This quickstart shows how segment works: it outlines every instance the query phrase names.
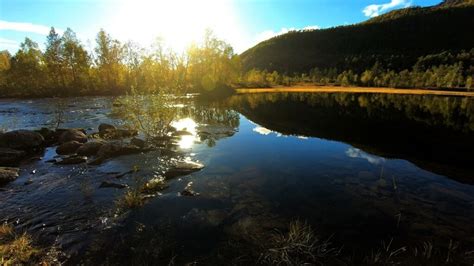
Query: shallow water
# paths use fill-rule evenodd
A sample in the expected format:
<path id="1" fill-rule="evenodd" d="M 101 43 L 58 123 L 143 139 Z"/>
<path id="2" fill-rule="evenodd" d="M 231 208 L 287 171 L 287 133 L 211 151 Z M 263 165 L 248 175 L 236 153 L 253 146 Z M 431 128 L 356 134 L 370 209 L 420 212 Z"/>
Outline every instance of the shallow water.
<path id="1" fill-rule="evenodd" d="M 40 159 L 22 163 L 20 178 L 4 187 L 0 194 L 0 219 L 16 223 L 18 229 L 30 232 L 45 246 L 54 245 L 64 252 L 67 262 L 120 262 L 171 261 L 184 262 L 214 260 L 224 243 L 247 234 L 257 234 L 274 229 L 285 230 L 289 222 L 296 220 L 306 221 L 323 237 L 331 237 L 335 245 L 344 247 L 347 252 L 358 251 L 367 253 L 384 241 L 394 240 L 397 245 L 419 244 L 425 241 L 444 244 L 454 239 L 465 249 L 474 249 L 474 158 L 469 155 L 474 145 L 474 101 L 469 99 L 432 96 L 377 96 L 289 94 L 238 95 L 219 103 L 201 103 L 189 98 L 182 99 L 182 113 L 176 125 L 194 134 L 182 137 L 178 154 L 164 157 L 157 151 L 111 159 L 99 166 L 57 166 L 45 163 L 56 154 L 51 147 Z M 117 213 L 116 200 L 123 194 L 123 190 L 98 187 L 104 179 L 133 185 L 133 174 L 117 180 L 113 176 L 139 166 L 139 177 L 148 178 L 161 174 L 170 162 L 180 158 L 188 158 L 205 164 L 204 170 L 170 181 L 169 187 L 161 195 L 149 200 L 142 208 L 124 213 Z M 0 121 L 4 128 L 36 128 L 50 125 L 54 119 L 58 98 L 32 100 L 0 100 Z M 100 122 L 121 123 L 110 114 L 112 98 L 75 98 L 67 101 L 65 127 L 82 127 L 92 133 Z M 200 196 L 188 197 L 178 195 L 190 181 Z M 33 183 L 24 185 L 29 178 Z"/>

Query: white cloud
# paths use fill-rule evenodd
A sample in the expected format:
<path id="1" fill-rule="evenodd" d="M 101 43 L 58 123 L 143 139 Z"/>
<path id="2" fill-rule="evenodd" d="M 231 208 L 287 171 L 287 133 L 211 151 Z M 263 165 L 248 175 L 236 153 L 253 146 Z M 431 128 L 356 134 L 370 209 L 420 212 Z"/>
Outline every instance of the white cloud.
<path id="1" fill-rule="evenodd" d="M 12 22 L 1 20 L 0 21 L 0 30 L 8 30 L 24 32 L 40 34 L 41 35 L 48 35 L 49 31 L 50 31 L 50 27 L 42 25 L 34 24 L 26 22 Z M 54 29 L 60 34 L 64 33 L 63 32 L 63 31 L 59 29 Z"/>
<path id="2" fill-rule="evenodd" d="M 359 149 L 355 148 L 350 148 L 346 151 L 346 155 L 351 158 L 358 158 L 367 160 L 369 163 L 374 164 L 379 164 L 385 162 L 385 159 L 381 157 L 376 156 L 366 153 Z"/>
<path id="3" fill-rule="evenodd" d="M 388 10 L 400 7 L 407 7 L 411 6 L 411 1 L 409 0 L 392 0 L 388 3 L 382 4 L 373 4 L 365 7 L 362 12 L 363 12 L 365 16 L 370 17 L 374 17 L 378 16 L 383 12 L 388 11 Z"/>
<path id="4" fill-rule="evenodd" d="M 254 128 L 253 131 L 258 133 L 259 134 L 264 135 L 268 135 L 272 133 L 272 131 L 266 128 L 259 126 L 258 126 Z"/>
<path id="5" fill-rule="evenodd" d="M 9 50 L 11 52 L 13 51 L 19 47 L 19 43 L 16 41 L 8 39 L 2 38 L 0 38 L 0 50 Z"/>
<path id="6" fill-rule="evenodd" d="M 295 27 L 287 28 L 285 27 L 280 29 L 280 31 L 267 30 L 260 33 L 259 33 L 255 39 L 257 44 L 258 43 L 267 40 L 276 36 L 282 35 L 291 31 L 302 30 L 313 30 L 320 29 L 322 28 L 316 25 L 309 25 L 311 26 L 307 26 L 300 29 L 294 28 Z"/>

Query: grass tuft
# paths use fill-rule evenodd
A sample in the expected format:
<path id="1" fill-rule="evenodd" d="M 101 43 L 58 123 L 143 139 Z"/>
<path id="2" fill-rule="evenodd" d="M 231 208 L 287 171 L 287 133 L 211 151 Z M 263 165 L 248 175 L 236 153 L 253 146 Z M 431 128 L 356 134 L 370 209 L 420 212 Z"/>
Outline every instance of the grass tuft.
<path id="1" fill-rule="evenodd" d="M 6 224 L 2 224 L 0 227 L 0 265 L 14 265 L 23 264 L 31 261 L 32 258 L 39 254 L 39 250 L 33 247 L 31 237 L 26 233 L 19 235 L 15 234 L 13 226 Z"/>
<path id="2" fill-rule="evenodd" d="M 288 234 L 278 233 L 272 237 L 271 246 L 264 251 L 260 258 L 260 262 L 264 264 L 279 265 L 292 265 L 315 264 L 319 264 L 326 258 L 337 255 L 339 251 L 331 247 L 329 240 L 322 240 L 317 237 L 311 227 L 307 223 L 303 223 L 298 220 L 290 223 Z"/>

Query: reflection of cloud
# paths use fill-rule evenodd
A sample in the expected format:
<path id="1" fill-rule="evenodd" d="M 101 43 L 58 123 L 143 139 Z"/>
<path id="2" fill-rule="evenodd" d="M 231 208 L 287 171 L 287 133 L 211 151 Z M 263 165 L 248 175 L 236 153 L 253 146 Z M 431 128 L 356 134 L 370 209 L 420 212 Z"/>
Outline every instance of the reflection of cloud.
<path id="1" fill-rule="evenodd" d="M 380 13 L 394 8 L 401 7 L 407 7 L 411 5 L 411 2 L 407 0 L 392 0 L 388 3 L 382 4 L 373 4 L 365 7 L 363 10 L 364 15 L 368 17 L 375 17 L 380 15 Z"/>
<path id="2" fill-rule="evenodd" d="M 270 135 L 268 134 L 272 133 L 272 131 L 266 128 L 259 126 L 258 126 L 254 128 L 253 131 L 258 133 L 262 135 Z"/>
<path id="3" fill-rule="evenodd" d="M 369 154 L 364 152 L 359 149 L 355 148 L 349 148 L 346 152 L 347 157 L 356 158 L 366 159 L 369 163 L 374 164 L 379 164 L 384 162 L 385 160 L 384 158 L 372 155 Z"/>

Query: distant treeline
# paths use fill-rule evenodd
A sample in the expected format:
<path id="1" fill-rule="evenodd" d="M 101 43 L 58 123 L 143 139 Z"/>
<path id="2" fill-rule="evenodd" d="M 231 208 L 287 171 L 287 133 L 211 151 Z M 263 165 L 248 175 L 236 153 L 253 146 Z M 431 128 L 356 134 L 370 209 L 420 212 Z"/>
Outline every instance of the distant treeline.
<path id="1" fill-rule="evenodd" d="M 393 70 L 377 62 L 371 67 L 362 71 L 358 71 L 351 69 L 339 70 L 336 68 L 323 69 L 315 68 L 306 73 L 295 73 L 292 75 L 281 75 L 276 71 L 270 72 L 253 69 L 244 74 L 242 80 L 243 86 L 252 87 L 267 87 L 279 85 L 283 85 L 287 86 L 296 83 L 312 83 L 320 85 L 358 86 L 373 87 L 414 88 L 459 88 L 474 89 L 474 48 L 469 52 L 461 52 L 457 54 L 452 54 L 448 52 L 444 52 L 437 54 L 424 56 L 420 57 L 412 68 L 399 71 Z"/>
<path id="2" fill-rule="evenodd" d="M 114 39 L 102 29 L 97 35 L 95 48 L 90 52 L 85 49 L 72 30 L 68 28 L 61 37 L 57 32 L 53 27 L 47 37 L 45 51 L 40 50 L 38 44 L 27 37 L 16 54 L 12 56 L 6 51 L 0 52 L 0 97 L 33 97 L 56 96 L 99 95 L 118 95 L 127 93 L 132 90 L 145 93 L 153 93 L 164 90 L 176 92 L 197 91 L 211 91 L 217 88 L 227 87 L 239 80 L 240 64 L 237 56 L 230 45 L 214 37 L 211 31 L 207 31 L 201 44 L 192 44 L 186 52 L 179 54 L 169 49 L 165 49 L 163 42 L 159 38 L 148 50 L 132 42 L 122 43 Z"/>
<path id="3" fill-rule="evenodd" d="M 158 39 L 149 48 L 144 48 L 133 42 L 121 43 L 102 30 L 97 34 L 95 48 L 88 52 L 70 28 L 61 35 L 51 28 L 44 51 L 40 50 L 38 44 L 27 38 L 13 56 L 6 51 L 0 51 L 0 97 L 35 97 L 97 95 L 123 95 L 132 91 L 140 93 L 154 93 L 162 91 L 175 93 L 192 92 L 226 92 L 233 87 L 265 87 L 282 85 L 290 86 L 296 83 L 309 83 L 321 85 L 415 88 L 461 88 L 472 89 L 474 85 L 474 50 L 444 51 L 420 56 L 415 60 L 404 61 L 404 53 L 394 54 L 352 55 L 344 57 L 342 65 L 327 67 L 316 67 L 298 71 L 298 66 L 290 71 L 285 71 L 263 66 L 247 69 L 245 60 L 262 58 L 260 45 L 239 56 L 235 53 L 230 45 L 214 36 L 211 31 L 207 31 L 201 43 L 191 45 L 184 53 L 178 53 L 166 48 L 162 40 Z M 292 54 L 294 50 L 282 49 L 275 61 L 287 52 Z M 311 59 L 316 63 L 324 58 L 324 54 Z M 288 58 L 288 63 L 296 63 L 299 57 Z M 287 39 L 299 33 L 292 33 L 283 39 Z M 279 43 L 278 38 L 269 43 Z M 401 68 L 401 61 L 407 68 Z"/>

